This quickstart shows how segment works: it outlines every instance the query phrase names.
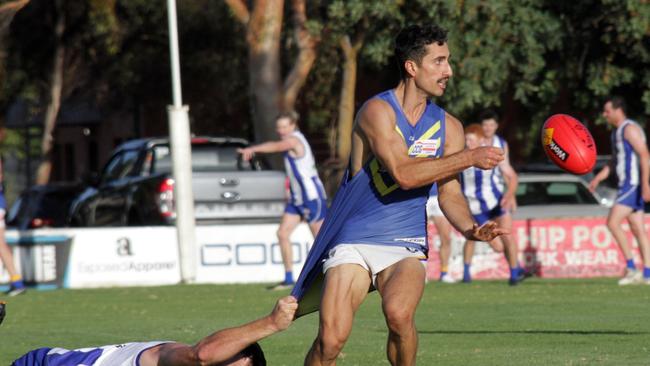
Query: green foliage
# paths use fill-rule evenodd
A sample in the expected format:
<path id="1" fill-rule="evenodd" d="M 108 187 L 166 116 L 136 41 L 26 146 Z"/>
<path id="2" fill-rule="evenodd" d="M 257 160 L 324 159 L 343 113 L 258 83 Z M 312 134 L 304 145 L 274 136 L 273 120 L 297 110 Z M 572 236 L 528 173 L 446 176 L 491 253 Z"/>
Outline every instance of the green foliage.
<path id="1" fill-rule="evenodd" d="M 376 0 L 317 0 L 307 2 L 308 30 L 319 37 L 318 57 L 297 102 L 305 130 L 320 131 L 336 120 L 343 59 L 340 44 L 342 35 L 364 42 L 358 61 L 357 106 L 370 95 L 395 85 L 397 72 L 391 62 L 395 34 L 406 24 L 435 22 L 448 29 L 454 75 L 445 96 L 437 101 L 453 114 L 470 123 L 484 107 L 496 108 L 505 122 L 503 132 L 513 144 L 522 142 L 514 153 L 521 160 L 538 154 L 537 145 L 523 142 L 536 141 L 541 123 L 550 114 L 560 112 L 573 114 L 593 127 L 605 95 L 621 94 L 629 101 L 633 116 L 643 123 L 650 111 L 650 2 L 643 0 L 538 1 L 532 0 Z M 115 1 L 88 0 L 67 5 L 65 97 L 80 94 L 90 96 L 106 110 L 142 111 L 141 119 L 161 126 L 155 133 L 165 133 L 164 107 L 171 99 L 166 10 L 162 4 L 145 0 Z M 197 0 L 178 3 L 183 90 L 185 102 L 190 105 L 193 132 L 250 136 L 247 49 L 241 25 L 233 18 L 227 5 L 222 1 Z M 42 105 L 46 99 L 53 51 L 53 25 L 55 20 L 51 3 L 34 1 L 17 14 L 12 26 L 7 63 L 7 80 L 0 90 L 0 106 L 4 109 L 17 97 Z M 284 73 L 293 65 L 296 52 L 290 6 L 285 5 L 282 51 Z"/>

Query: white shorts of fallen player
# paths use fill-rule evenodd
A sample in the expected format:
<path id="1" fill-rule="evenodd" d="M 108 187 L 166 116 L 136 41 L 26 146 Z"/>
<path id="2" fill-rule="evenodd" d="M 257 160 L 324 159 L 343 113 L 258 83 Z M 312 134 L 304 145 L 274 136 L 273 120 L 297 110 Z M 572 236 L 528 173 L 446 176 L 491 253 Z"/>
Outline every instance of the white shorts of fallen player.
<path id="1" fill-rule="evenodd" d="M 371 274 L 372 284 L 376 289 L 376 277 L 380 272 L 394 264 L 404 259 L 413 257 L 419 260 L 426 269 L 426 263 L 427 259 L 424 253 L 416 249 L 405 247 L 381 245 L 361 244 L 340 244 L 328 251 L 328 256 L 323 263 L 323 272 L 324 274 L 331 268 L 344 264 L 358 264 Z"/>

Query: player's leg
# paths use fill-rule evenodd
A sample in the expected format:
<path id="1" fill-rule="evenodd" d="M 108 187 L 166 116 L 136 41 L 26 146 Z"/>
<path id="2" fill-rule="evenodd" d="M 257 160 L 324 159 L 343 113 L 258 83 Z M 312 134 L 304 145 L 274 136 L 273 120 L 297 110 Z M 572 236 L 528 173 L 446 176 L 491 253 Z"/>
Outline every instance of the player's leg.
<path id="1" fill-rule="evenodd" d="M 519 265 L 519 249 L 516 242 L 511 234 L 500 235 L 499 239 L 503 242 L 504 254 L 509 266 L 510 272 L 509 284 L 514 286 L 526 278 L 523 268 Z M 495 219 L 499 227 L 512 231 L 512 215 L 508 212 L 503 212 L 505 213 Z"/>
<path id="2" fill-rule="evenodd" d="M 462 282 L 466 283 L 470 283 L 472 281 L 471 276 L 471 264 L 475 249 L 475 241 L 471 240 L 467 240 L 464 245 L 463 250 L 463 277 Z"/>
<path id="3" fill-rule="evenodd" d="M 305 365 L 335 365 L 337 357 L 341 351 L 351 332 L 354 314 L 365 298 L 371 285 L 370 273 L 364 268 L 356 264 L 342 264 L 328 269 L 325 274 L 319 317 L 319 333 L 305 359 Z"/>
<path id="4" fill-rule="evenodd" d="M 325 199 L 317 199 L 308 202 L 307 205 L 309 209 L 309 214 L 306 218 L 312 233 L 315 238 L 320 230 L 327 212 L 327 203 Z"/>
<path id="5" fill-rule="evenodd" d="M 626 261 L 626 272 L 623 278 L 619 282 L 619 284 L 624 285 L 632 283 L 636 281 L 637 271 L 634 262 L 633 255 L 626 236 L 622 228 L 623 220 L 627 218 L 632 213 L 633 209 L 629 206 L 619 204 L 615 204 L 610 210 L 607 220 L 607 227 L 616 241 L 624 256 Z"/>
<path id="6" fill-rule="evenodd" d="M 448 274 L 449 261 L 451 253 L 451 225 L 445 216 L 436 216 L 431 217 L 436 227 L 437 232 L 440 239 L 440 247 L 439 251 L 440 265 L 440 282 L 452 283 L 456 281 Z"/>
<path id="7" fill-rule="evenodd" d="M 280 247 L 285 273 L 285 278 L 281 285 L 286 286 L 292 285 L 294 281 L 292 269 L 293 267 L 293 252 L 290 237 L 293 232 L 301 220 L 301 216 L 297 214 L 286 212 L 282 216 L 280 225 L 277 232 L 278 242 Z"/>
<path id="8" fill-rule="evenodd" d="M 10 277 L 10 289 L 6 292 L 10 296 L 14 296 L 25 292 L 25 287 L 23 283 L 21 275 L 18 272 L 15 266 L 13 254 L 5 239 L 5 233 L 4 210 L 0 209 L 0 259 Z"/>
<path id="9" fill-rule="evenodd" d="M 632 232 L 637 241 L 643 264 L 643 272 L 641 276 L 644 282 L 650 284 L 650 243 L 644 224 L 644 214 L 642 210 L 637 210 L 628 216 L 627 219 Z"/>
<path id="10" fill-rule="evenodd" d="M 377 288 L 382 298 L 382 306 L 389 332 L 387 348 L 387 355 L 391 365 L 415 365 L 418 341 L 417 331 L 415 325 L 415 311 L 423 293 L 425 281 L 425 269 L 418 258 L 406 258 L 380 272 L 377 277 Z"/>

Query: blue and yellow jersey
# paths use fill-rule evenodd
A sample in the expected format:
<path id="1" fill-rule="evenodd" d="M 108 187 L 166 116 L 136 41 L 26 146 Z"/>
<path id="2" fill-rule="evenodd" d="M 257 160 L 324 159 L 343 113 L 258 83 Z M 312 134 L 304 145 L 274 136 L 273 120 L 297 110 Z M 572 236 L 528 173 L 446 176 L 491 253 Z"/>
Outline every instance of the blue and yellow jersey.
<path id="1" fill-rule="evenodd" d="M 361 198 L 360 206 L 342 227 L 337 244 L 370 244 L 404 246 L 412 247 L 426 251 L 426 202 L 431 186 L 429 185 L 415 189 L 403 190 L 399 186 L 376 158 L 371 158 L 359 172 L 347 182 L 352 194 Z M 396 130 L 403 138 L 411 158 L 439 158 L 443 154 L 445 130 L 445 111 L 433 103 L 428 102 L 425 111 L 415 125 L 411 125 L 406 118 L 392 90 L 374 96 L 390 104 L 396 115 Z"/>
<path id="2" fill-rule="evenodd" d="M 402 190 L 399 186 L 376 158 L 371 158 L 355 176 L 350 177 L 347 170 L 326 217 L 310 251 L 302 271 L 292 293 L 299 301 L 298 317 L 318 309 L 322 277 L 322 263 L 330 249 L 338 245 L 355 244 L 389 245 L 413 248 L 428 253 L 426 238 L 426 205 L 431 185 L 409 190 Z M 428 102 L 424 113 L 415 125 L 411 125 L 406 118 L 392 90 L 381 93 L 373 98 L 381 98 L 391 105 L 396 115 L 396 130 L 403 138 L 411 158 L 438 158 L 442 156 L 445 140 L 445 111 L 433 103 Z"/>

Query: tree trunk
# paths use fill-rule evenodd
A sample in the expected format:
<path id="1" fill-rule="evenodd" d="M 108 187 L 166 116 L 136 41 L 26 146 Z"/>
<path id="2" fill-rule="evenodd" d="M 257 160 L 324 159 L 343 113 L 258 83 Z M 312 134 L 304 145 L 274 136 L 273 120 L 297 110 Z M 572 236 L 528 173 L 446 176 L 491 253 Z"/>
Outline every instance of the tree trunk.
<path id="1" fill-rule="evenodd" d="M 354 119 L 355 105 L 355 96 L 357 73 L 357 59 L 358 53 L 363 44 L 363 36 L 356 37 L 354 44 L 351 43 L 349 36 L 346 35 L 341 38 L 340 43 L 344 56 L 343 77 L 338 112 L 338 133 L 337 156 L 342 165 L 346 164 L 349 157 L 351 146 L 351 137 Z"/>
<path id="2" fill-rule="evenodd" d="M 305 82 L 317 56 L 316 46 L 320 39 L 311 35 L 308 30 L 306 25 L 307 21 L 305 0 L 292 0 L 294 31 L 294 37 L 299 48 L 299 52 L 292 69 L 285 79 L 284 84 L 281 107 L 285 111 L 294 110 L 296 101 L 298 94 Z"/>
<path id="3" fill-rule="evenodd" d="M 50 100 L 45 114 L 42 140 L 41 145 L 41 161 L 37 171 L 36 184 L 48 184 L 52 168 L 52 153 L 54 142 L 53 133 L 60 107 L 63 81 L 63 66 L 65 53 L 65 49 L 63 41 L 63 35 L 65 28 L 65 15 L 63 7 L 63 0 L 56 0 L 57 21 L 55 27 L 55 32 L 56 46 L 51 76 L 50 95 Z"/>
<path id="4" fill-rule="evenodd" d="M 2 85 L 4 84 L 5 70 L 4 62 L 7 55 L 6 51 L 9 28 L 12 21 L 16 13 L 26 5 L 29 3 L 29 0 L 16 0 L 4 4 L 0 6 L 0 90 L 2 90 Z M 0 117 L 0 122 L 4 119 Z"/>
<path id="5" fill-rule="evenodd" d="M 283 0 L 256 0 L 247 29 L 247 38 L 249 50 L 249 90 L 252 101 L 252 114 L 256 141 L 261 142 L 276 138 L 274 125 L 276 116 L 279 112 L 281 84 L 280 53 L 280 40 L 283 18 Z"/>

